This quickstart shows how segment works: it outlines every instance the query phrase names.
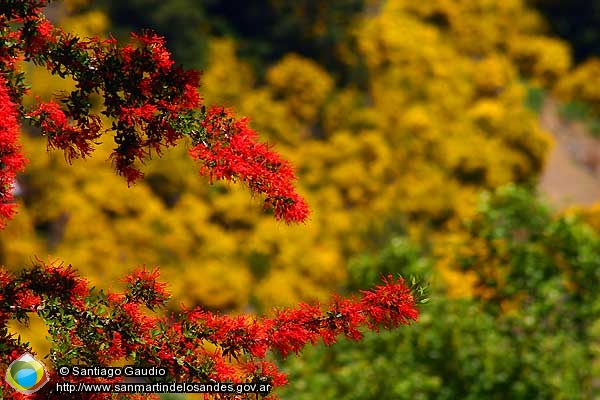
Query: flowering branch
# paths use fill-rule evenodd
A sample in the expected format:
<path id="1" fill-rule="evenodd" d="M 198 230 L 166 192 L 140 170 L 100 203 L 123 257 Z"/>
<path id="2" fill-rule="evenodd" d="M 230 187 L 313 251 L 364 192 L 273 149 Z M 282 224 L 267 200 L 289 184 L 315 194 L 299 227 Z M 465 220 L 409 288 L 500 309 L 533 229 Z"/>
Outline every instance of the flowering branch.
<path id="1" fill-rule="evenodd" d="M 236 383 L 261 382 L 278 388 L 287 382 L 286 376 L 272 363 L 264 359 L 269 351 L 285 356 L 292 352 L 297 353 L 307 344 L 314 344 L 320 339 L 331 345 L 341 334 L 355 341 L 362 337 L 361 327 L 374 330 L 408 324 L 419 319 L 413 288 L 407 286 L 402 278 L 385 277 L 382 285 L 361 293 L 359 298 L 334 298 L 325 306 L 302 304 L 297 308 L 276 310 L 272 317 L 257 317 L 248 315 L 230 316 L 212 313 L 198 308 L 167 317 L 159 317 L 147 312 L 165 305 L 169 297 L 164 284 L 157 281 L 159 271 L 138 270 L 126 277 L 127 290 L 123 293 L 94 292 L 72 268 L 56 262 L 47 264 L 38 259 L 35 266 L 15 276 L 0 268 L 0 365 L 5 366 L 25 351 L 32 350 L 7 334 L 6 323 L 13 319 L 26 323 L 29 313 L 35 313 L 46 323 L 53 342 L 49 357 L 51 364 L 50 376 L 58 380 L 56 370 L 59 366 L 80 364 L 106 366 L 125 360 L 134 366 L 164 368 L 166 379 L 182 382 L 209 382 Z M 61 398 L 61 394 L 53 392 L 52 384 L 36 393 L 37 398 Z M 122 377 L 115 377 L 105 382 L 122 382 Z"/>
<path id="2" fill-rule="evenodd" d="M 265 207 L 274 207 L 276 219 L 284 219 L 288 222 L 303 220 L 308 213 L 308 207 L 304 200 L 295 192 L 291 183 L 296 179 L 291 165 L 286 161 L 281 159 L 278 154 L 269 150 L 267 144 L 257 142 L 257 134 L 247 126 L 247 118 L 236 121 L 230 112 L 221 107 L 212 107 L 205 115 L 199 132 L 194 132 L 193 138 L 196 144 L 190 151 L 190 155 L 194 159 L 203 161 L 202 174 L 209 175 L 211 179 L 221 179 L 234 180 L 238 178 L 247 183 L 253 193 L 262 193 L 266 194 Z"/>
<path id="3" fill-rule="evenodd" d="M 204 163 L 201 172 L 217 179 L 241 180 L 247 183 L 253 193 L 261 193 L 266 196 L 265 207 L 274 209 L 275 219 L 283 219 L 287 222 L 303 222 L 309 217 L 308 205 L 295 191 L 293 183 L 296 178 L 290 166 L 258 139 L 245 120 L 235 121 L 231 113 L 214 106 L 207 112 L 198 93 L 200 73 L 177 66 L 165 46 L 164 39 L 152 33 L 132 34 L 132 42 L 120 48 L 115 39 L 102 40 L 98 38 L 81 39 L 54 27 L 40 12 L 46 1 L 12 0 L 0 7 L 0 75 L 7 75 L 6 84 L 13 102 L 20 105 L 23 95 L 27 93 L 22 74 L 18 72 L 19 59 L 45 66 L 52 74 L 72 78 L 76 83 L 76 89 L 61 99 L 60 104 L 53 101 L 38 104 L 29 110 L 18 108 L 19 116 L 27 119 L 48 138 L 48 148 L 63 150 L 68 161 L 89 156 L 102 136 L 111 133 L 116 145 L 111 155 L 116 171 L 132 184 L 144 176 L 137 165 L 149 159 L 153 153 L 160 155 L 163 148 L 177 145 L 184 136 L 192 140 L 191 157 Z M 91 97 L 94 93 L 103 96 L 103 109 L 99 112 L 113 121 L 110 128 L 103 128 L 100 115 L 92 112 Z M 218 156 L 226 156 L 223 160 L 215 161 Z"/>

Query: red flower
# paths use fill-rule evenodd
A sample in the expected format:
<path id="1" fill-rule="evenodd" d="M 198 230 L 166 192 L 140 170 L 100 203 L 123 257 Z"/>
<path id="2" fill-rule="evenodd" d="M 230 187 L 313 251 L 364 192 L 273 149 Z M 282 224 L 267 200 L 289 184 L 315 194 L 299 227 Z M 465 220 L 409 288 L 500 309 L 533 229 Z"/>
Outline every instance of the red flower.
<path id="1" fill-rule="evenodd" d="M 156 64 L 159 69 L 169 71 L 174 64 L 174 62 L 171 58 L 171 53 L 163 47 L 162 43 L 161 45 L 156 45 L 151 47 L 152 51 L 152 57 Z"/>
<path id="2" fill-rule="evenodd" d="M 128 185 L 132 185 L 140 179 L 144 177 L 144 174 L 138 168 L 133 165 L 135 158 L 134 154 L 138 154 L 138 158 L 142 157 L 143 149 L 139 148 L 127 148 L 128 154 L 124 154 L 120 152 L 113 152 L 110 157 L 113 161 L 114 166 L 119 175 L 121 175 L 125 177 L 127 181 Z"/>
<path id="3" fill-rule="evenodd" d="M 415 301 L 410 289 L 405 284 L 403 279 L 399 278 L 395 281 L 390 274 L 384 280 L 384 285 L 379 285 L 374 289 L 367 291 L 362 291 L 363 297 L 360 302 L 364 308 L 366 314 L 369 319 L 369 326 L 375 329 L 380 325 L 386 328 L 396 327 L 400 324 L 405 324 L 418 320 L 418 311 L 415 304 Z"/>
<path id="4" fill-rule="evenodd" d="M 279 371 L 276 366 L 272 363 L 268 361 L 262 361 L 258 362 L 254 362 L 246 363 L 243 367 L 246 373 L 250 375 L 251 378 L 254 378 L 254 381 L 263 382 L 266 380 L 270 385 L 275 386 L 283 386 L 288 382 L 287 375 Z"/>
<path id="5" fill-rule="evenodd" d="M 291 165 L 287 162 L 281 159 L 277 153 L 270 151 L 267 144 L 257 142 L 257 134 L 249 128 L 247 119 L 235 120 L 229 111 L 218 107 L 213 107 L 208 111 L 202 124 L 206 132 L 206 138 L 189 150 L 192 158 L 204 162 L 200 172 L 204 175 L 209 175 L 210 179 L 224 179 L 233 181 L 239 179 L 246 182 L 252 192 L 265 194 L 265 207 L 274 209 L 276 219 L 284 219 L 288 223 L 292 221 L 302 222 L 308 218 L 309 209 L 305 201 L 294 191 L 293 182 L 296 178 Z"/>
<path id="6" fill-rule="evenodd" d="M 126 302 L 126 298 L 125 294 L 121 293 L 115 293 L 111 292 L 107 294 L 107 301 L 110 303 L 119 304 L 123 304 Z"/>
<path id="7" fill-rule="evenodd" d="M 209 374 L 209 378 L 222 382 L 233 381 L 236 379 L 237 370 L 231 364 L 227 363 L 220 352 L 214 352 L 210 357 L 212 364 L 211 368 L 213 372 Z"/>
<path id="8" fill-rule="evenodd" d="M 128 65 L 132 63 L 132 62 L 136 57 L 136 50 L 132 45 L 128 45 L 121 49 L 121 55 L 123 58 L 125 64 Z"/>
<path id="9" fill-rule="evenodd" d="M 160 319 L 146 315 L 140 310 L 140 305 L 136 303 L 127 303 L 122 305 L 122 308 L 131 324 L 130 333 L 134 333 L 139 334 L 146 337 L 150 335 L 150 330 L 157 327 Z"/>
<path id="10" fill-rule="evenodd" d="M 112 340 L 111 340 L 108 348 L 105 353 L 109 361 L 118 360 L 126 356 L 126 352 L 122 340 L 122 335 L 118 332 L 114 332 L 112 335 Z"/>
<path id="11" fill-rule="evenodd" d="M 150 122 L 154 117 L 158 110 L 156 106 L 151 104 L 145 104 L 138 107 L 121 107 L 121 113 L 119 119 L 127 124 L 132 125 L 139 122 L 138 121 Z"/>
<path id="12" fill-rule="evenodd" d="M 14 276 L 2 266 L 0 266 L 0 288 L 5 288 L 15 280 Z"/>
<path id="13" fill-rule="evenodd" d="M 52 35 L 54 28 L 53 26 L 48 20 L 44 19 L 39 22 L 37 29 L 37 30 L 40 37 L 44 40 L 48 42 L 50 42 L 54 41 L 54 37 Z"/>
<path id="14" fill-rule="evenodd" d="M 170 70 L 175 63 L 171 57 L 171 53 L 166 49 L 164 38 L 153 33 L 145 32 L 141 34 L 132 33 L 131 37 L 142 45 L 142 51 L 145 50 L 149 51 L 152 59 L 155 63 L 158 69 L 166 72 Z"/>
<path id="15" fill-rule="evenodd" d="M 50 46 L 58 41 L 56 37 L 53 33 L 54 31 L 54 26 L 46 19 L 37 18 L 33 21 L 38 25 L 34 33 L 21 38 L 21 40 L 27 42 L 26 51 L 29 54 L 37 54 L 47 52 Z"/>
<path id="16" fill-rule="evenodd" d="M 277 314 L 273 320 L 267 322 L 271 326 L 270 333 L 270 342 L 271 346 L 285 356 L 292 352 L 297 353 L 308 343 L 315 343 L 319 337 L 318 333 L 320 325 L 319 321 L 322 314 L 320 307 L 316 305 L 301 304 L 299 309 L 293 310 L 290 309 L 278 310 Z"/>
<path id="17" fill-rule="evenodd" d="M 16 295 L 16 299 L 14 299 L 16 305 L 22 309 L 31 310 L 35 310 L 41 305 L 42 301 L 39 295 L 33 293 L 29 290 L 20 290 Z"/>
<path id="18" fill-rule="evenodd" d="M 67 115 L 56 102 L 51 101 L 47 103 L 40 103 L 35 110 L 31 111 L 27 116 L 33 120 L 42 130 L 42 133 L 48 136 L 48 147 L 64 150 L 66 159 L 70 162 L 73 158 L 89 156 L 93 150 L 92 146 L 97 138 L 101 136 L 100 130 L 101 126 L 100 119 L 97 115 L 90 115 L 79 120 L 77 126 L 70 126 Z"/>
<path id="19" fill-rule="evenodd" d="M 11 218 L 15 212 L 15 206 L 12 202 L 14 198 L 12 191 L 17 173 L 24 170 L 26 160 L 22 154 L 21 147 L 18 143 L 19 129 L 16 108 L 10 97 L 4 78 L 0 75 L 0 229 L 5 228 L 5 221 Z"/>
<path id="20" fill-rule="evenodd" d="M 200 104 L 201 99 L 198 92 L 198 88 L 200 84 L 200 72 L 193 70 L 188 70 L 183 72 L 183 93 L 181 97 L 180 104 L 180 108 L 184 110 L 189 109 L 193 109 L 197 108 Z"/>
<path id="21" fill-rule="evenodd" d="M 128 301 L 133 302 L 138 302 L 144 304 L 151 309 L 157 306 L 163 305 L 166 303 L 170 296 L 166 290 L 167 284 L 157 281 L 160 275 L 160 271 L 156 268 L 151 271 L 148 271 L 145 266 L 136 270 L 125 278 L 128 284 Z"/>

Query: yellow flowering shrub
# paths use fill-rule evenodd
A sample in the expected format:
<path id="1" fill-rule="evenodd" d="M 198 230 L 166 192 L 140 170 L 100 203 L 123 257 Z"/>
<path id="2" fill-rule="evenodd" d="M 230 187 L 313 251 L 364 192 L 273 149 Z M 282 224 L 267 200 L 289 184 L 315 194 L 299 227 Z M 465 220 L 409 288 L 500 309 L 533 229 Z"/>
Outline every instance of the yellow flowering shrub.
<path id="1" fill-rule="evenodd" d="M 282 99 L 288 108 L 290 115 L 294 116 L 304 122 L 313 122 L 316 116 L 333 87 L 333 79 L 318 65 L 314 62 L 295 54 L 288 54 L 269 70 L 267 74 L 267 81 L 276 98 Z"/>
<path id="2" fill-rule="evenodd" d="M 247 305 L 252 286 L 252 277 L 249 271 L 243 264 L 237 264 L 231 259 L 225 258 L 221 260 L 203 260 L 188 261 L 181 269 L 175 270 L 168 269 L 164 275 L 164 279 L 169 283 L 171 289 L 178 294 L 178 300 L 189 306 L 197 305 L 210 310 L 241 310 Z"/>
<path id="3" fill-rule="evenodd" d="M 29 212 L 21 200 L 19 203 L 19 212 L 11 222 L 2 232 L 0 236 L 0 256 L 2 265 L 11 266 L 15 268 L 19 268 L 24 267 L 34 254 L 42 254 L 43 245 L 42 241 L 38 239 L 32 218 Z M 11 238 L 10 242 L 7 238 Z"/>
<path id="4" fill-rule="evenodd" d="M 564 100 L 569 100 L 574 99 L 585 102 L 594 108 L 596 112 L 600 112 L 600 82 L 597 80 L 600 75 L 600 59 L 592 57 L 579 65 L 569 74 L 562 77 L 555 88 L 555 94 Z"/>
<path id="5" fill-rule="evenodd" d="M 209 65 L 203 72 L 201 78 L 202 89 L 201 94 L 207 104 L 222 104 L 228 106 L 237 106 L 241 93 L 248 92 L 253 85 L 253 75 L 249 66 L 238 59 L 235 54 L 236 50 L 234 42 L 228 39 L 213 39 L 209 45 Z"/>
<path id="6" fill-rule="evenodd" d="M 433 24 L 446 34 L 457 50 L 464 54 L 479 58 L 498 52 L 505 52 L 519 70 L 522 75 L 533 80 L 537 84 L 551 86 L 561 77 L 568 72 L 571 65 L 571 54 L 568 44 L 561 40 L 545 36 L 546 26 L 545 21 L 525 1 L 519 0 L 502 1 L 486 0 L 437 0 L 425 2 L 414 2 L 399 0 L 387 2 L 402 10 L 406 10 Z"/>
<path id="7" fill-rule="evenodd" d="M 554 39 L 545 37 L 517 36 L 509 42 L 508 51 L 510 56 L 514 61 L 521 73 L 528 77 L 532 78 L 533 82 L 545 87 L 551 87 L 562 77 L 567 74 L 571 66 L 571 55 L 569 46 L 564 42 Z"/>
<path id="8" fill-rule="evenodd" d="M 483 58 L 466 57 L 459 48 L 452 46 L 451 38 L 444 37 L 431 25 L 409 13 L 410 8 L 398 2 L 387 2 L 379 15 L 366 21 L 357 38 L 371 73 L 371 94 L 388 140 L 393 146 L 393 157 L 407 169 L 424 168 L 415 159 L 421 157 L 439 167 L 439 172 L 433 173 L 437 168 L 427 168 L 432 172 L 420 176 L 410 185 L 399 179 L 400 193 L 410 191 L 415 195 L 414 185 L 430 185 L 436 174 L 445 185 L 443 193 L 450 193 L 451 182 L 456 181 L 458 187 L 473 184 L 492 187 L 512 181 L 526 180 L 541 168 L 550 140 L 538 127 L 534 116 L 523 107 L 524 91 L 519 82 L 515 68 L 506 57 L 496 53 L 489 53 Z M 416 207 L 424 208 L 434 200 L 430 199 L 423 202 L 415 201 Z M 454 214 L 451 205 L 445 214 Z M 431 216 L 431 206 L 424 215 Z"/>
<path id="9" fill-rule="evenodd" d="M 473 72 L 473 76 L 476 89 L 478 96 L 485 98 L 492 98 L 499 95 L 511 85 L 517 77 L 517 72 L 514 66 L 511 62 L 505 55 L 498 53 L 490 53 L 479 59 L 474 64 L 475 68 Z"/>

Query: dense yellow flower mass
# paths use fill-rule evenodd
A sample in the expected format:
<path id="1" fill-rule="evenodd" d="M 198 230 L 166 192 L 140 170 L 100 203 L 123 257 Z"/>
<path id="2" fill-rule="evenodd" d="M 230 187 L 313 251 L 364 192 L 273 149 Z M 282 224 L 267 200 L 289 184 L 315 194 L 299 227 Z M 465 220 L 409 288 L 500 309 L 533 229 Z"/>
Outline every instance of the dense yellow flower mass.
<path id="1" fill-rule="evenodd" d="M 594 108 L 596 113 L 600 113 L 600 82 L 597 80 L 600 75 L 600 59 L 596 58 L 590 58 L 578 66 L 569 74 L 562 77 L 555 87 L 555 92 L 560 98 L 568 100 L 575 99 L 585 102 Z"/>
<path id="2" fill-rule="evenodd" d="M 26 264 L 33 254 L 56 257 L 74 265 L 97 285 L 120 285 L 116 279 L 138 264 L 160 265 L 178 302 L 198 304 L 211 309 L 238 310 L 296 303 L 301 300 L 322 299 L 344 281 L 347 257 L 367 248 L 386 225 L 400 225 L 415 236 L 460 235 L 461 221 L 475 213 L 478 192 L 512 182 L 535 181 L 552 142 L 523 103 L 526 92 L 522 79 L 550 87 L 558 81 L 561 92 L 576 92 L 598 65 L 590 63 L 566 78 L 571 64 L 569 50 L 563 42 L 544 36 L 542 20 L 520 0 L 442 0 L 423 2 L 394 0 L 370 7 L 341 48 L 356 44 L 356 54 L 346 52 L 348 68 L 362 69 L 363 82 L 339 83 L 339 78 L 313 60 L 291 52 L 270 66 L 261 80 L 238 54 L 233 39 L 212 39 L 208 65 L 202 76 L 202 95 L 207 103 L 224 103 L 250 119 L 252 126 L 297 168 L 299 189 L 314 210 L 311 221 L 300 227 L 275 222 L 243 188 L 224 184 L 208 185 L 186 153 L 185 146 L 168 150 L 145 166 L 146 179 L 132 188 L 112 172 L 108 160 L 112 144 L 108 138 L 92 157 L 67 166 L 61 154 L 46 152 L 44 140 L 27 134 L 23 140 L 31 165 L 20 181 L 29 201 L 22 205 L 18 217 L 0 234 L 1 262 L 15 269 Z M 108 20 L 95 11 L 64 21 L 70 29 L 87 35 L 103 31 Z M 41 97 L 69 86 L 59 79 L 44 77 L 31 68 L 31 83 Z M 472 295 L 464 276 L 443 274 L 457 295 Z M 590 87 L 589 102 L 600 99 Z"/>

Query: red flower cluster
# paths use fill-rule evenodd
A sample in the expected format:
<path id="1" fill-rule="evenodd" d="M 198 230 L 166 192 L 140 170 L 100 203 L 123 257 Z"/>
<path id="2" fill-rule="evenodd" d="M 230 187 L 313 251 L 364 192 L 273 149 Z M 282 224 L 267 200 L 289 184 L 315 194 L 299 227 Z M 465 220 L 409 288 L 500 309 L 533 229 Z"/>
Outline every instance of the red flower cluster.
<path id="1" fill-rule="evenodd" d="M 43 134 L 48 136 L 48 148 L 51 148 L 64 150 L 65 157 L 69 162 L 74 158 L 89 156 L 93 150 L 94 141 L 101 136 L 100 130 L 101 128 L 100 118 L 96 115 L 91 115 L 85 118 L 80 118 L 77 126 L 71 126 L 68 122 L 67 116 L 57 103 L 53 102 L 39 104 L 36 109 L 27 115 L 28 118 L 32 118 L 37 120 L 42 130 Z"/>
<path id="2" fill-rule="evenodd" d="M 10 98 L 6 82 L 2 76 L 0 76 L 0 229 L 5 226 L 5 221 L 11 218 L 15 211 L 13 200 L 14 200 L 13 192 L 15 183 L 16 174 L 24 169 L 26 161 L 21 152 L 21 148 L 18 143 L 19 129 L 19 125 L 17 119 L 17 112 L 14 104 Z"/>
<path id="3" fill-rule="evenodd" d="M 306 345 L 321 340 L 330 345 L 341 335 L 357 340 L 361 338 L 360 327 L 377 330 L 381 326 L 388 328 L 417 321 L 418 315 L 414 296 L 402 279 L 385 278 L 382 285 L 362 293 L 361 298 L 345 299 L 335 298 L 326 306 L 302 304 L 296 309 L 277 310 L 273 317 L 230 316 L 211 313 L 200 309 L 188 310 L 168 318 L 150 314 L 149 310 L 162 305 L 168 296 L 164 283 L 157 282 L 158 271 L 138 270 L 126 277 L 128 287 L 125 293 L 108 295 L 92 292 L 71 267 L 58 263 L 46 264 L 39 259 L 33 269 L 22 271 L 17 278 L 0 269 L 0 347 L 13 349 L 12 353 L 0 354 L 0 365 L 7 365 L 23 352 L 31 350 L 8 335 L 6 325 L 10 319 L 26 319 L 28 313 L 37 313 L 47 324 L 53 340 L 50 358 L 53 366 L 81 363 L 108 366 L 115 362 L 124 360 L 135 365 L 160 367 L 168 370 L 168 379 L 208 383 L 212 380 L 228 383 L 260 383 L 278 387 L 288 382 L 286 376 L 272 363 L 264 360 L 269 351 L 278 352 L 285 356 L 292 352 L 297 353 Z M 61 394 L 54 394 L 46 387 L 32 398 L 60 398 Z M 252 399 L 254 394 L 238 395 L 240 399 Z M 215 398 L 234 398 L 224 395 Z M 108 381 L 120 381 L 119 377 Z"/>
<path id="4" fill-rule="evenodd" d="M 204 134 L 199 136 L 198 142 L 190 151 L 191 157 L 204 163 L 200 173 L 210 176 L 211 181 L 215 179 L 224 179 L 232 181 L 239 179 L 245 182 L 252 192 L 266 194 L 265 207 L 273 207 L 276 219 L 285 219 L 288 223 L 292 221 L 299 222 L 305 221 L 309 213 L 308 204 L 295 192 L 292 182 L 296 179 L 291 165 L 276 153 L 270 150 L 268 144 L 257 142 L 257 134 L 249 128 L 247 119 L 235 120 L 230 112 L 221 107 L 213 107 L 206 113 L 202 126 Z"/>
<path id="5" fill-rule="evenodd" d="M 269 150 L 266 144 L 257 142 L 256 134 L 248 127 L 245 120 L 233 121 L 229 113 L 214 108 L 206 114 L 198 92 L 200 74 L 196 71 L 185 71 L 174 62 L 163 38 L 153 33 L 132 34 L 132 42 L 120 48 L 115 39 L 101 40 L 97 38 L 82 40 L 54 27 L 40 12 L 46 1 L 24 0 L 3 6 L 0 21 L 0 38 L 8 45 L 0 49 L 0 71 L 8 74 L 7 84 L 13 103 L 19 102 L 26 90 L 14 60 L 23 59 L 44 66 L 53 74 L 72 78 L 76 83 L 76 89 L 61 99 L 62 106 L 54 102 L 40 104 L 22 115 L 28 119 L 48 137 L 48 147 L 63 150 L 67 160 L 90 155 L 98 138 L 103 134 L 100 117 L 91 112 L 91 96 L 97 92 L 104 97 L 104 109 L 100 112 L 113 120 L 112 127 L 116 147 L 111 156 L 116 169 L 131 185 L 144 176 L 137 165 L 149 159 L 153 151 L 160 155 L 162 146 L 175 146 L 183 136 L 190 136 L 196 145 L 190 154 L 202 161 L 212 177 L 232 179 L 238 178 L 246 182 L 252 191 L 266 194 L 265 206 L 274 208 L 276 218 L 290 221 L 305 221 L 309 212 L 306 203 L 294 190 L 292 183 L 295 178 L 291 166 Z M 228 132 L 218 131 L 218 127 L 226 127 Z"/>
<path id="6" fill-rule="evenodd" d="M 169 72 L 175 63 L 171 58 L 171 53 L 166 49 L 164 38 L 155 34 L 143 35 L 138 35 L 133 32 L 132 37 L 141 43 L 150 51 L 152 60 L 155 62 L 160 71 Z"/>
<path id="7" fill-rule="evenodd" d="M 33 31 L 29 37 L 29 46 L 26 50 L 27 54 L 29 55 L 47 51 L 50 45 L 55 42 L 54 32 L 55 32 L 54 27 L 48 20 L 34 17 L 25 20 L 25 23 L 34 27 Z"/>
<path id="8" fill-rule="evenodd" d="M 408 299 L 412 299 L 411 290 L 404 283 L 402 279 L 395 281 L 390 274 L 383 281 L 384 285 L 379 285 L 375 289 L 368 291 L 363 291 L 363 297 L 360 304 L 365 311 L 365 316 L 368 322 L 370 329 L 376 329 L 380 326 L 389 329 L 396 326 L 400 323 L 407 323 L 411 320 L 416 320 L 418 316 L 418 312 Z"/>
<path id="9" fill-rule="evenodd" d="M 158 268 L 151 271 L 149 271 L 144 267 L 135 271 L 126 277 L 127 284 L 130 297 L 127 301 L 132 302 L 139 302 L 144 304 L 151 310 L 157 306 L 163 306 L 168 300 L 170 296 L 166 289 L 167 284 L 158 282 L 157 280 L 160 274 Z"/>

